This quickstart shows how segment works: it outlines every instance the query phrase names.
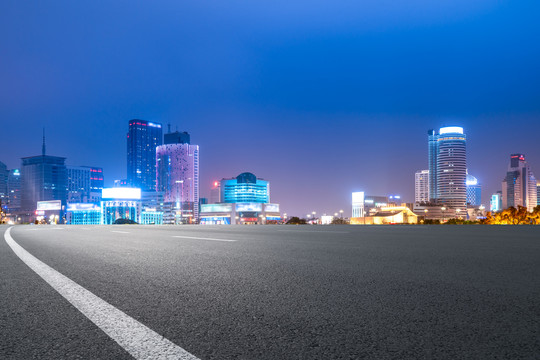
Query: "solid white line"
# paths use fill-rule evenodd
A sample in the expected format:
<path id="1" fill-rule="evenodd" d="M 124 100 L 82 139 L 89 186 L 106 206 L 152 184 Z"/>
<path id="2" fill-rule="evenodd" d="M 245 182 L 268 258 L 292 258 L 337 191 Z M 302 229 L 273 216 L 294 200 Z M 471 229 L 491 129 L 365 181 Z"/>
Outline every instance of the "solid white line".
<path id="1" fill-rule="evenodd" d="M 208 238 L 200 237 L 182 236 L 172 236 L 176 238 L 177 238 L 196 239 L 214 241 L 231 242 L 236 242 L 237 240 L 230 239 L 226 239 Z"/>
<path id="2" fill-rule="evenodd" d="M 127 234 L 130 232 L 120 231 L 112 231 L 110 232 L 117 233 L 123 233 Z"/>
<path id="3" fill-rule="evenodd" d="M 11 227 L 6 230 L 4 236 L 6 242 L 20 259 L 41 277 L 76 308 L 128 352 L 137 359 L 167 359 L 198 360 L 198 358 L 188 352 L 108 303 L 36 258 L 14 241 L 10 234 Z"/>

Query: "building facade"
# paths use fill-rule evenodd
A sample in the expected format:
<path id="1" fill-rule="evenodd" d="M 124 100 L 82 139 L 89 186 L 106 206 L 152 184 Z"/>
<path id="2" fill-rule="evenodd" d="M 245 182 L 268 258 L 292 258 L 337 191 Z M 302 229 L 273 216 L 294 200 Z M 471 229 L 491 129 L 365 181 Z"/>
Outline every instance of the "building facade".
<path id="1" fill-rule="evenodd" d="M 176 131 L 174 132 L 170 132 L 164 135 L 164 145 L 169 144 L 190 144 L 190 134 L 186 132 L 182 132 Z"/>
<path id="2" fill-rule="evenodd" d="M 490 201 L 490 211 L 493 212 L 498 212 L 503 210 L 502 191 L 497 191 L 496 193 L 492 194 Z"/>
<path id="3" fill-rule="evenodd" d="M 437 166 L 437 198 L 438 202 L 449 207 L 466 209 L 467 198 L 466 185 L 466 176 L 467 172 L 466 159 L 466 137 L 461 127 L 445 127 L 440 129 L 437 141 L 438 143 Z"/>
<path id="4" fill-rule="evenodd" d="M 197 223 L 199 216 L 199 148 L 197 145 L 183 144 L 165 144 L 157 147 L 156 152 L 157 186 L 157 190 L 164 192 L 164 202 L 172 204 L 176 211 L 176 219 L 175 223 L 179 224 L 188 223 Z"/>
<path id="5" fill-rule="evenodd" d="M 474 206 L 480 206 L 481 204 L 481 185 L 478 181 L 477 178 L 471 175 L 467 174 L 466 180 L 467 198 L 467 205 Z"/>
<path id="6" fill-rule="evenodd" d="M 505 177 L 502 183 L 502 202 L 503 208 L 523 206 L 529 210 L 527 211 L 532 211 L 537 204 L 537 181 L 525 159 L 524 154 L 511 154 L 510 163 Z"/>
<path id="7" fill-rule="evenodd" d="M 8 191 L 8 212 L 18 212 L 21 208 L 21 173 L 19 169 L 10 169 L 8 176 L 8 185 L 7 183 Z"/>
<path id="8" fill-rule="evenodd" d="M 438 145 L 438 135 L 435 130 L 431 129 L 428 132 L 428 158 L 429 190 L 429 202 L 436 202 L 438 197 L 437 178 L 437 167 Z"/>
<path id="9" fill-rule="evenodd" d="M 67 173 L 68 195 L 67 203 L 99 203 L 101 200 L 101 192 L 103 188 L 104 181 L 102 168 L 83 166 L 67 166 L 66 169 Z"/>
<path id="10" fill-rule="evenodd" d="M 102 218 L 101 219 L 101 224 L 109 225 L 114 223 L 118 220 L 131 220 L 137 223 L 140 223 L 141 205 L 141 190 L 137 188 L 119 187 L 121 188 L 105 188 L 103 189 L 101 205 L 100 209 Z"/>
<path id="11" fill-rule="evenodd" d="M 8 188 L 8 178 L 9 172 L 6 165 L 4 163 L 0 162 L 0 203 L 2 207 L 3 208 L 7 208 L 8 199 L 9 195 Z"/>
<path id="12" fill-rule="evenodd" d="M 127 136 L 127 179 L 129 186 L 142 189 L 144 191 L 156 191 L 156 148 L 162 144 L 162 128 L 161 124 L 138 119 L 129 120 L 129 128 Z"/>
<path id="13" fill-rule="evenodd" d="M 426 203 L 430 201 L 430 174 L 429 170 L 420 170 L 415 173 L 415 203 Z"/>
<path id="14" fill-rule="evenodd" d="M 36 210 L 38 200 L 39 201 L 60 200 L 64 209 L 67 201 L 67 175 L 65 163 L 65 158 L 45 155 L 29 157 L 22 158 L 21 175 L 21 206 L 22 210 L 32 212 Z"/>
<path id="15" fill-rule="evenodd" d="M 270 203 L 270 187 L 268 181 L 258 178 L 253 173 L 245 172 L 232 179 L 222 179 L 220 184 L 221 192 L 221 201 L 224 203 L 239 203 L 243 202 L 248 203 L 252 202 L 255 203 Z"/>

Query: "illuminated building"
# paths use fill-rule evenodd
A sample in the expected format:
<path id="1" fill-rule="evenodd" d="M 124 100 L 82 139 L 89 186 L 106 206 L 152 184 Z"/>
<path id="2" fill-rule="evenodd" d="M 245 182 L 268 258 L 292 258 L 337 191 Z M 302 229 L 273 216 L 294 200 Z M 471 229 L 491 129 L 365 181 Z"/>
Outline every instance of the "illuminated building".
<path id="1" fill-rule="evenodd" d="M 540 181 L 538 181 L 537 184 L 537 205 L 540 205 Z"/>
<path id="2" fill-rule="evenodd" d="M 418 220 L 418 216 L 407 207 L 405 206 L 393 206 L 391 207 L 382 207 L 376 212 L 368 216 L 364 217 L 351 217 L 350 222 L 351 225 L 374 225 L 397 224 L 416 224 Z"/>
<path id="3" fill-rule="evenodd" d="M 204 225 L 223 225 L 246 224 L 267 224 L 278 223 L 281 219 L 279 204 L 261 203 L 254 202 L 250 203 L 230 203 L 208 204 L 201 205 L 201 214 L 200 223 Z"/>
<path id="4" fill-rule="evenodd" d="M 425 203 L 430 201 L 429 190 L 430 189 L 429 182 L 430 178 L 430 174 L 429 170 L 420 170 L 415 173 L 415 203 Z"/>
<path id="5" fill-rule="evenodd" d="M 503 208 L 523 206 L 529 210 L 527 211 L 532 211 L 537 204 L 537 183 L 535 178 L 527 163 L 523 154 L 511 154 L 510 163 L 507 173 L 502 183 L 502 196 Z"/>
<path id="6" fill-rule="evenodd" d="M 364 217 L 379 210 L 380 208 L 385 207 L 389 205 L 389 201 L 388 197 L 382 196 L 368 196 L 363 192 L 352 192 L 352 217 Z M 400 200 L 400 197 L 397 197 L 396 200 Z M 394 196 L 393 195 L 392 199 L 394 203 Z"/>
<path id="7" fill-rule="evenodd" d="M 432 129 L 428 131 L 428 171 L 429 177 L 428 181 L 429 189 L 429 201 L 433 202 L 437 201 L 438 194 L 437 181 L 437 166 L 438 144 L 438 136 L 435 131 Z"/>
<path id="8" fill-rule="evenodd" d="M 67 224 L 74 225 L 97 225 L 101 224 L 102 218 L 102 214 L 100 205 L 95 204 L 87 203 L 72 203 L 67 205 Z"/>
<path id="9" fill-rule="evenodd" d="M 433 129 L 428 131 L 429 194 L 431 202 L 454 208 L 465 208 L 467 201 L 466 178 L 466 136 L 463 132 L 463 128 L 455 126 L 441 128 L 437 134 Z"/>
<path id="10" fill-rule="evenodd" d="M 114 224 L 116 220 L 121 219 L 131 220 L 138 223 L 140 222 L 141 204 L 141 190 L 137 188 L 120 187 L 118 188 L 104 188 L 102 193 L 101 210 L 102 219 L 101 220 L 101 224 L 109 225 Z"/>
<path id="11" fill-rule="evenodd" d="M 210 198 L 221 202 L 201 205 L 201 224 L 271 224 L 280 222 L 281 218 L 279 204 L 270 203 L 269 182 L 265 180 L 256 178 L 254 174 L 246 172 L 239 175 L 235 178 L 227 179 L 223 179 L 219 182 L 214 182 Z"/>
<path id="12" fill-rule="evenodd" d="M 38 201 L 61 200 L 64 211 L 67 199 L 67 175 L 64 157 L 49 156 L 45 154 L 45 140 L 43 140 L 42 155 L 22 158 L 21 175 L 21 209 L 28 212 L 35 212 Z"/>
<path id="13" fill-rule="evenodd" d="M 493 212 L 498 212 L 503 210 L 502 199 L 502 191 L 498 191 L 491 196 L 490 205 L 490 211 Z"/>
<path id="14" fill-rule="evenodd" d="M 157 184 L 157 191 L 164 191 L 164 202 L 173 204 L 176 211 L 176 224 L 191 223 L 197 223 L 199 216 L 199 149 L 198 145 L 183 144 L 165 144 L 157 147 L 156 152 Z"/>
<path id="15" fill-rule="evenodd" d="M 129 186 L 140 188 L 144 191 L 156 191 L 156 148 L 162 144 L 162 129 L 161 124 L 138 119 L 129 120 L 129 128 L 127 136 L 127 179 Z"/>
<path id="16" fill-rule="evenodd" d="M 13 169 L 9 171 L 7 187 L 8 187 L 8 211 L 12 212 L 20 210 L 21 206 L 21 174 L 19 169 Z"/>
<path id="17" fill-rule="evenodd" d="M 265 180 L 257 178 L 253 173 L 245 172 L 232 179 L 222 179 L 220 184 L 221 190 L 221 201 L 225 203 L 238 203 L 242 202 L 269 203 L 270 199 L 270 195 L 269 182 Z"/>
<path id="18" fill-rule="evenodd" d="M 7 167 L 4 163 L 0 162 L 0 203 L 3 207 L 7 206 L 8 194 L 8 177 L 9 171 L 8 173 Z"/>
<path id="19" fill-rule="evenodd" d="M 141 192 L 141 224 L 153 224 L 157 225 L 166 224 L 174 224 L 175 222 L 173 208 L 170 203 L 165 203 L 164 198 L 164 192 L 160 191 L 153 191 L 149 192 Z"/>
<path id="20" fill-rule="evenodd" d="M 103 188 L 104 181 L 102 168 L 83 166 L 79 167 L 73 166 L 66 166 L 67 173 L 68 203 L 98 203 L 101 199 L 101 191 Z"/>
<path id="21" fill-rule="evenodd" d="M 477 178 L 471 175 L 467 174 L 466 178 L 467 200 L 467 204 L 473 206 L 480 206 L 481 204 L 481 186 L 478 182 Z"/>
<path id="22" fill-rule="evenodd" d="M 218 181 L 214 181 L 211 188 L 210 192 L 210 196 L 209 203 L 220 203 L 221 201 L 221 183 Z"/>

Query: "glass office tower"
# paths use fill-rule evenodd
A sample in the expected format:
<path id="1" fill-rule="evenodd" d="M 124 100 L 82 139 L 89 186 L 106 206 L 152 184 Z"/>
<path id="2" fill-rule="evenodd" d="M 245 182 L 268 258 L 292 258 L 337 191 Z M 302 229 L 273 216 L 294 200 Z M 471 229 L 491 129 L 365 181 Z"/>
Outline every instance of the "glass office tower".
<path id="1" fill-rule="evenodd" d="M 466 157 L 466 136 L 463 132 L 463 128 L 454 126 L 452 127 L 445 127 L 441 128 L 437 137 L 437 198 L 438 202 L 449 207 L 465 209 L 467 201 L 466 178 L 467 174 Z"/>
<path id="2" fill-rule="evenodd" d="M 181 144 L 176 143 L 158 146 L 156 150 L 157 190 L 164 192 L 164 202 L 172 204 L 175 214 L 175 224 L 192 223 L 197 223 L 199 216 L 199 145 Z"/>
<path id="3" fill-rule="evenodd" d="M 38 201 L 60 200 L 64 209 L 67 201 L 67 173 L 65 163 L 65 158 L 45 155 L 22 158 L 21 177 L 21 204 L 22 210 L 34 212 L 36 209 Z"/>
<path id="4" fill-rule="evenodd" d="M 161 124 L 138 119 L 129 120 L 129 130 L 127 136 L 127 174 L 129 186 L 140 188 L 144 191 L 156 191 L 156 148 L 162 144 L 162 128 Z"/>

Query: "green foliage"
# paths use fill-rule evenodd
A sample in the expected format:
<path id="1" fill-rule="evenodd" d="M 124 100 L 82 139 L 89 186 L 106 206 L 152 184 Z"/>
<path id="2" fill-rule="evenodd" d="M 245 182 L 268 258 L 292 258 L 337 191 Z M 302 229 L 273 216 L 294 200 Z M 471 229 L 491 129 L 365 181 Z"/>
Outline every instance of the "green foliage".
<path id="1" fill-rule="evenodd" d="M 286 224 L 293 225 L 305 225 L 307 223 L 305 219 L 302 219 L 298 217 L 291 217 L 286 223 Z"/>
<path id="2" fill-rule="evenodd" d="M 130 219 L 124 219 L 120 218 L 120 219 L 115 220 L 114 224 L 137 224 L 136 222 Z"/>

